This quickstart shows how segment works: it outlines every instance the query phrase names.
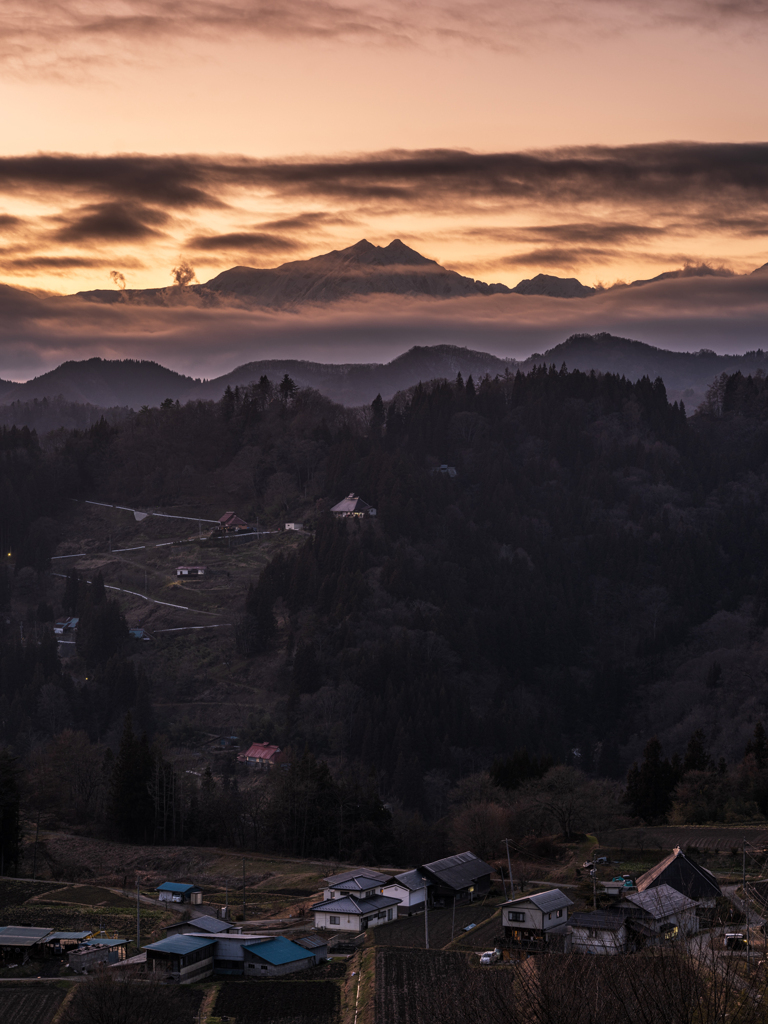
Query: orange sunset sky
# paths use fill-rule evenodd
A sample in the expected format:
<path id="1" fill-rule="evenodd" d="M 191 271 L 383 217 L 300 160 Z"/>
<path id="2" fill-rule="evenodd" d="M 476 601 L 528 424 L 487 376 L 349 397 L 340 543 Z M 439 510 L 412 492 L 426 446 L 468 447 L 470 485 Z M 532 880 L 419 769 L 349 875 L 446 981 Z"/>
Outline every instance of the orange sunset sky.
<path id="1" fill-rule="evenodd" d="M 389 3 L 241 0 L 6 1 L 0 8 L 0 283 L 66 295 L 87 288 L 111 288 L 110 270 L 123 274 L 130 288 L 166 286 L 179 259 L 188 260 L 202 282 L 234 264 L 267 267 L 349 245 L 364 237 L 381 245 L 396 237 L 461 274 L 510 285 L 541 272 L 609 285 L 701 262 L 745 274 L 768 262 L 768 146 L 766 142 L 768 15 L 767 0 L 633 0 Z M 51 346 L 35 363 L 12 357 L 0 373 L 28 373 L 73 350 Z"/>

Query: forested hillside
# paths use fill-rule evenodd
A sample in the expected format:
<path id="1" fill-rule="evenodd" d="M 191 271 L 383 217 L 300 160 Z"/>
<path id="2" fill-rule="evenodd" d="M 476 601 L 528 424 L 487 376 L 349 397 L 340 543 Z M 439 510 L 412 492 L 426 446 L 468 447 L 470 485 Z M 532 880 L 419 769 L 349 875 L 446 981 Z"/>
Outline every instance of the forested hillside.
<path id="1" fill-rule="evenodd" d="M 450 786 L 493 764 L 501 785 L 513 751 L 528 750 L 521 780 L 543 774 L 551 762 L 569 763 L 589 774 L 621 778 L 652 736 L 662 735 L 667 754 L 683 753 L 697 728 L 714 756 L 738 761 L 764 707 L 763 637 L 768 621 L 768 543 L 766 536 L 768 389 L 763 376 L 719 378 L 704 409 L 691 419 L 667 397 L 663 383 L 549 368 L 503 377 L 420 385 L 386 405 L 378 399 L 363 413 L 346 410 L 286 379 L 227 392 L 220 401 L 146 409 L 119 424 L 60 434 L 44 448 L 29 430 L 3 431 L 0 524 L 12 554 L 2 578 L 3 623 L 0 739 L 24 756 L 61 732 L 62 721 L 84 731 L 101 764 L 105 745 L 153 782 L 156 810 L 167 761 L 133 747 L 133 729 L 163 743 L 169 723 L 152 715 L 153 655 L 142 651 L 141 672 L 125 643 L 118 602 L 72 578 L 64 590 L 46 574 L 72 496 L 157 507 L 214 493 L 237 494 L 241 511 L 264 522 L 303 521 L 314 533 L 291 551 L 277 555 L 244 592 L 230 654 L 269 667 L 274 700 L 257 726 L 305 766 L 292 784 L 321 788 L 322 759 L 334 767 L 342 805 L 377 807 L 377 795 L 434 818 L 445 812 Z M 76 660 L 62 668 L 45 624 L 65 609 L 85 618 Z M 360 494 L 379 514 L 358 524 L 333 519 L 328 508 L 349 492 Z M 351 835 L 327 843 L 381 842 L 374 809 L 362 833 L 350 812 Z M 30 571 L 49 589 L 47 599 L 23 612 Z M 108 820 L 115 768 L 108 757 L 101 815 Z M 165 802 L 161 830 L 185 828 Z M 112 817 L 118 833 L 135 836 L 137 826 Z M 300 829 L 283 847 L 298 851 Z M 27 617 L 25 640 L 13 616 Z M 436 471 L 441 464 L 456 467 L 455 477 Z"/>

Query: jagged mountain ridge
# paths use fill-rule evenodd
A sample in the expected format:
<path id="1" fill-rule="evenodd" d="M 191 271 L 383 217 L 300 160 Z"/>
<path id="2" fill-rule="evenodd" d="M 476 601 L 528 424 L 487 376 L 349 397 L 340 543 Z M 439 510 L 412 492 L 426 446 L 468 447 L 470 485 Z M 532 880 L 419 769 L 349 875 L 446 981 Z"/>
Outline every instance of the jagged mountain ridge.
<path id="1" fill-rule="evenodd" d="M 205 283 L 187 286 L 184 290 L 193 293 L 206 305 L 214 305 L 223 301 L 272 308 L 289 308 L 306 303 L 324 303 L 338 301 L 355 296 L 375 294 L 416 295 L 447 298 L 485 294 L 508 293 L 512 290 L 502 284 L 488 284 L 458 274 L 423 256 L 397 238 L 383 248 L 363 239 L 350 247 L 303 260 L 290 262 L 274 268 L 262 269 L 240 266 L 224 271 Z M 180 288 L 117 291 L 99 290 L 76 293 L 78 297 L 91 301 L 112 303 L 123 301 L 162 305 L 179 298 Z"/>

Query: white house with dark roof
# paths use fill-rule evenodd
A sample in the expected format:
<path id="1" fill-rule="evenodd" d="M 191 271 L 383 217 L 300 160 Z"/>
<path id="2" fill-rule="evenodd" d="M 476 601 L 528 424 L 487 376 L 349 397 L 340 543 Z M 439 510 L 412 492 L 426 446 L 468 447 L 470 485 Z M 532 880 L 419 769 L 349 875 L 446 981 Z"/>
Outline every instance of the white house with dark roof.
<path id="1" fill-rule="evenodd" d="M 326 886 L 324 890 L 324 899 L 329 900 L 350 896 L 355 897 L 365 898 L 383 894 L 383 885 L 391 881 L 392 876 L 385 876 L 378 872 L 362 869 L 358 869 L 324 879 Z"/>
<path id="2" fill-rule="evenodd" d="M 574 904 L 559 888 L 544 892 L 520 897 L 501 904 L 501 914 L 505 935 L 514 943 L 526 946 L 536 946 L 547 945 L 551 937 L 556 934 L 565 934 L 568 921 L 568 908 Z"/>
<path id="3" fill-rule="evenodd" d="M 324 901 L 313 906 L 315 928 L 333 931 L 360 932 L 397 919 L 398 899 L 387 896 L 375 894 L 367 897 L 348 896 Z"/>
<path id="4" fill-rule="evenodd" d="M 429 883 L 418 870 L 414 869 L 397 875 L 387 884 L 382 887 L 381 891 L 383 895 L 393 897 L 399 900 L 400 904 L 398 912 L 400 916 L 408 916 L 424 909 L 427 898 Z"/>

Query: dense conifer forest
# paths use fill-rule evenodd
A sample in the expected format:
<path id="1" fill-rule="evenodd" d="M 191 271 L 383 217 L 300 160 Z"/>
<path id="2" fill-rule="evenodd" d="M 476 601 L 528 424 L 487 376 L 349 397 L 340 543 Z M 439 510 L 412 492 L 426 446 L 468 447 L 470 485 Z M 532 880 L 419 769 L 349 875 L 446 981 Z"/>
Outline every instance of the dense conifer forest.
<path id="1" fill-rule="evenodd" d="M 543 367 L 521 374 L 421 384 L 385 403 L 350 411 L 285 378 L 227 391 L 219 402 L 165 403 L 122 420 L 40 437 L 26 428 L 0 431 L 0 526 L 5 562 L 0 573 L 0 742 L 6 746 L 3 772 L 21 771 L 43 795 L 39 744 L 62 757 L 79 745 L 82 778 L 68 777 L 66 799 L 51 780 L 50 796 L 72 820 L 93 821 L 126 839 L 211 841 L 227 820 L 232 843 L 270 846 L 295 853 L 378 854 L 406 842 L 404 821 L 459 821 L 461 808 L 475 803 L 503 809 L 527 792 L 525 828 L 546 829 L 534 794 L 547 784 L 600 786 L 592 805 L 617 820 L 718 819 L 731 812 L 738 787 L 741 814 L 766 814 L 764 735 L 753 734 L 766 691 L 761 641 L 768 623 L 768 388 L 765 377 L 721 376 L 695 417 L 668 400 L 663 382 Z M 194 497 L 228 471 L 242 479 L 248 515 L 273 523 L 299 517 L 313 533 L 297 547 L 274 558 L 244 592 L 232 652 L 244 659 L 280 658 L 282 692 L 271 717 L 250 725 L 293 752 L 291 769 L 269 783 L 269 793 L 241 789 L 235 773 L 182 786 L 163 750 L 163 731 L 151 706 L 158 679 L 130 653 L 118 600 L 71 574 L 63 591 L 30 605 L 23 623 L 15 619 L 31 576 L 45 589 L 68 500 L 85 498 L 158 507 Z M 50 626 L 60 612 L 79 613 L 80 676 L 62 666 Z M 378 510 L 362 523 L 334 519 L 328 509 L 352 491 Z M 700 715 L 693 719 L 658 694 L 683 672 Z M 709 640 L 713 622 L 739 623 L 727 658 Z M 737 704 L 730 732 L 717 722 L 729 701 Z"/>

